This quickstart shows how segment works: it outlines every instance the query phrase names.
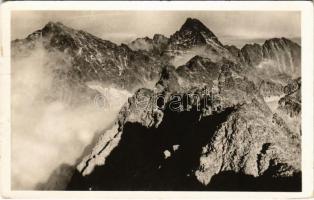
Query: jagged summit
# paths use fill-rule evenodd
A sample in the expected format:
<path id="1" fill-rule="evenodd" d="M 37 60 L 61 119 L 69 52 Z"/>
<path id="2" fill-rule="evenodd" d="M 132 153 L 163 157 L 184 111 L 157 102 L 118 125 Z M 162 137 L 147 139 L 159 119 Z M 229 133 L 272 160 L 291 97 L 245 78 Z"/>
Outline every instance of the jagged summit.
<path id="1" fill-rule="evenodd" d="M 277 70 L 277 72 L 283 73 L 294 76 L 298 77 L 300 73 L 301 59 L 301 47 L 296 43 L 286 38 L 282 37 L 283 38 L 272 38 L 265 41 L 262 45 L 258 44 L 247 44 L 243 46 L 239 53 L 241 54 L 240 56 L 244 61 L 247 65 L 254 67 L 258 66 L 264 68 L 267 64 L 271 63 L 265 61 L 271 61 L 273 66 L 271 70 Z"/>
<path id="2" fill-rule="evenodd" d="M 70 32 L 77 32 L 77 31 L 67 26 L 60 22 L 55 22 L 49 21 L 41 30 L 41 31 L 43 34 L 46 33 L 61 32 L 59 31 Z"/>
<path id="3" fill-rule="evenodd" d="M 293 42 L 289 39 L 284 37 L 275 37 L 273 38 L 272 38 L 265 40 L 265 43 L 270 42 L 282 42 L 280 41 L 285 42 Z"/>
<path id="4" fill-rule="evenodd" d="M 65 25 L 60 22 L 54 22 L 50 21 L 41 29 L 37 30 L 34 32 L 28 35 L 25 39 L 28 41 L 35 41 L 42 38 L 46 37 L 50 37 L 53 35 L 63 35 L 61 36 L 69 35 L 73 35 L 77 33 L 78 32 L 83 32 L 71 28 Z M 22 40 L 18 39 L 14 41 L 20 41 Z"/>
<path id="5" fill-rule="evenodd" d="M 205 32 L 213 37 L 217 37 L 200 21 L 200 20 L 192 18 L 187 18 L 187 20 L 185 22 L 181 27 L 179 31 L 184 31 L 188 30 L 186 31 L 201 32 Z"/>
<path id="6" fill-rule="evenodd" d="M 170 49 L 185 49 L 197 46 L 200 46 L 209 45 L 214 48 L 220 48 L 223 46 L 222 44 L 218 39 L 213 32 L 208 29 L 201 21 L 197 19 L 188 18 L 178 31 L 173 34 L 170 38 L 170 42 L 169 43 Z"/>
<path id="7" fill-rule="evenodd" d="M 109 84 L 121 88 L 131 90 L 142 85 L 145 82 L 158 77 L 162 61 L 156 60 L 141 53 L 132 51 L 128 46 L 124 44 L 118 45 L 110 41 L 104 40 L 87 32 L 70 28 L 59 22 L 49 22 L 41 29 L 28 36 L 28 38 L 12 42 L 12 55 L 16 57 L 30 55 L 36 48 L 42 48 L 49 53 L 61 53 L 66 56 L 70 65 L 68 69 L 64 68 L 55 75 L 59 78 L 63 76 L 67 73 L 66 81 L 71 82 L 78 82 L 83 83 L 91 81 L 98 81 L 105 84 Z"/>

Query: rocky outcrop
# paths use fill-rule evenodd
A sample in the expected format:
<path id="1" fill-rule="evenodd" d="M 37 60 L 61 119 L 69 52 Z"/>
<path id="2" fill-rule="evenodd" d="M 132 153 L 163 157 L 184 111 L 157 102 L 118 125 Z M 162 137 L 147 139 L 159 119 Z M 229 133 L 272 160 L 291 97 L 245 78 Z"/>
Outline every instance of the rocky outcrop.
<path id="1" fill-rule="evenodd" d="M 224 67 L 234 71 L 237 72 L 241 71 L 241 66 L 229 60 L 225 59 L 222 60 L 218 62 L 214 62 L 208 58 L 206 58 L 199 56 L 195 56 L 184 65 L 178 67 L 176 72 L 188 82 L 187 86 L 188 85 L 193 86 L 207 85 L 210 89 L 214 85 L 213 81 L 217 80 L 221 70 Z"/>
<path id="2" fill-rule="evenodd" d="M 300 115 L 301 111 L 301 78 L 299 78 L 292 81 L 287 85 L 284 87 L 284 91 L 286 95 L 280 99 L 278 103 L 279 105 L 279 109 L 291 117 L 295 117 Z"/>
<path id="3" fill-rule="evenodd" d="M 223 123 L 218 131 L 214 134 L 210 143 L 203 148 L 199 169 L 196 172 L 197 179 L 204 184 L 209 184 L 213 175 L 226 171 L 239 172 L 256 177 L 261 176 L 268 171 L 272 171 L 274 177 L 289 177 L 293 176 L 300 171 L 300 150 L 299 148 L 300 142 L 299 138 L 295 139 L 287 131 L 280 128 L 268 118 L 264 116 L 262 112 L 253 104 L 249 104 L 241 107 L 229 116 L 227 121 Z M 277 166 L 281 169 L 274 170 Z"/>
<path id="4" fill-rule="evenodd" d="M 263 51 L 262 46 L 259 46 L 261 45 L 254 43 L 256 44 L 247 44 L 243 47 L 241 49 L 241 53 L 243 57 L 244 58 L 246 63 L 250 66 L 256 67 L 257 66 L 263 61 Z"/>
<path id="5" fill-rule="evenodd" d="M 289 95 L 294 93 L 300 91 L 301 87 L 301 77 L 298 78 L 293 80 L 288 83 L 284 88 L 284 93 L 287 95 Z M 298 98 L 300 99 L 301 97 L 299 96 Z"/>
<path id="6" fill-rule="evenodd" d="M 267 80 L 262 80 L 260 83 L 259 88 L 261 95 L 265 97 L 280 96 L 284 93 L 284 88 L 281 83 L 278 83 Z"/>

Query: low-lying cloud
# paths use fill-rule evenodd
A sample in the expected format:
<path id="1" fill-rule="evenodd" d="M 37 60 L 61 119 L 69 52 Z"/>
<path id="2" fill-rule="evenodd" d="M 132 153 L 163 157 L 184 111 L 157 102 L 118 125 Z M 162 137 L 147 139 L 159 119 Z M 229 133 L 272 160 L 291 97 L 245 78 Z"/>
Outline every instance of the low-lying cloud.
<path id="1" fill-rule="evenodd" d="M 11 110 L 12 116 L 12 161 L 11 165 L 12 171 L 12 190 L 30 190 L 35 189 L 37 184 L 46 182 L 52 172 L 62 164 L 75 165 L 79 157 L 81 157 L 85 147 L 91 143 L 96 133 L 109 127 L 113 122 L 122 105 L 130 95 L 127 91 L 121 91 L 117 89 L 105 89 L 103 85 L 94 83 L 91 89 L 97 90 L 100 96 L 109 103 L 115 99 L 120 99 L 109 105 L 111 107 L 104 107 L 94 102 L 92 97 L 90 102 L 75 105 L 71 105 L 61 100 L 47 100 L 46 96 L 53 96 L 51 88 L 55 80 L 53 78 L 53 70 L 56 67 L 67 69 L 69 62 L 64 62 L 63 57 L 58 54 L 47 53 L 44 48 L 39 48 L 30 55 L 26 57 L 14 57 L 12 63 L 12 106 Z"/>

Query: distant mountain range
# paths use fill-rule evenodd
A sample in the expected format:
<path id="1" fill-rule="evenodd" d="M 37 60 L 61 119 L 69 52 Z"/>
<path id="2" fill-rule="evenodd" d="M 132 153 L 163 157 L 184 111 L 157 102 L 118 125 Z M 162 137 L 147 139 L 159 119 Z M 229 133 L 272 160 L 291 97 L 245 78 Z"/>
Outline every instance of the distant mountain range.
<path id="1" fill-rule="evenodd" d="M 150 38 L 139 38 L 127 44 L 117 45 L 109 41 L 98 38 L 86 32 L 70 28 L 60 23 L 49 22 L 43 29 L 34 32 L 24 39 L 12 41 L 12 59 L 17 60 L 30 55 L 37 48 L 41 48 L 53 55 L 53 59 L 59 59 L 58 55 L 65 56 L 70 66 L 63 68 L 55 64 L 46 66 L 52 70 L 56 83 L 50 91 L 68 90 L 77 91 L 76 94 L 88 96 L 91 89 L 85 85 L 89 82 L 98 82 L 107 86 L 130 91 L 134 94 L 122 108 L 113 127 L 102 135 L 90 154 L 85 156 L 79 164 L 66 188 L 72 190 L 237 190 L 298 191 L 301 187 L 301 136 L 300 123 L 301 101 L 300 97 L 301 79 L 301 45 L 286 38 L 270 38 L 262 44 L 247 44 L 240 49 L 232 45 L 224 45 L 210 29 L 197 19 L 188 18 L 179 30 L 169 37 L 157 34 Z M 200 100 L 209 101 L 199 111 L 197 101 L 187 96 L 188 105 L 174 111 L 168 107 L 173 103 L 173 95 L 184 99 L 186 94 L 201 95 Z M 154 96 L 162 97 L 163 101 L 156 104 Z M 139 107 L 137 102 L 148 102 L 147 106 Z M 53 93 L 52 99 L 60 98 Z M 211 92 L 204 94 L 205 89 Z"/>

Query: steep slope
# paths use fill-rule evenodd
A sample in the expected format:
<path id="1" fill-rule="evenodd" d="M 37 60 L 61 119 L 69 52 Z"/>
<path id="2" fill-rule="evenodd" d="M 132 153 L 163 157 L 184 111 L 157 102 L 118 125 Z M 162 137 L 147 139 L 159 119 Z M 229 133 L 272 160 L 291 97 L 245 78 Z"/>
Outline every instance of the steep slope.
<path id="1" fill-rule="evenodd" d="M 301 75 L 301 47 L 296 43 L 292 42 L 292 41 L 285 38 L 274 38 L 269 40 L 268 41 L 267 39 L 263 45 L 263 57 L 266 61 L 268 59 L 274 61 L 277 66 L 278 71 L 282 73 L 285 73 L 292 76 L 293 78 Z"/>

